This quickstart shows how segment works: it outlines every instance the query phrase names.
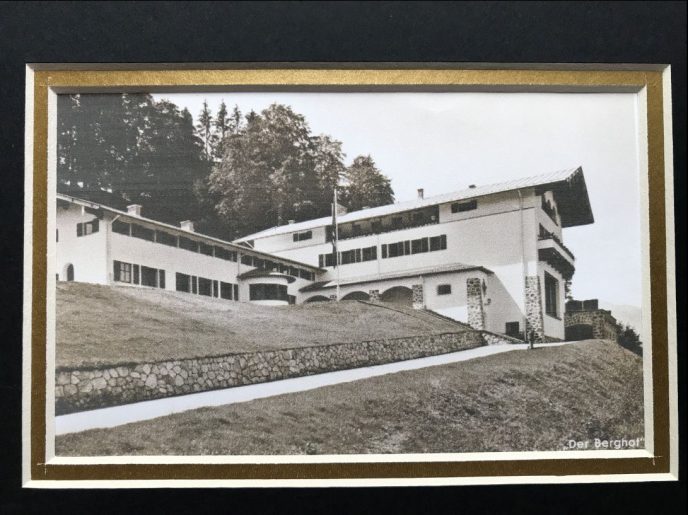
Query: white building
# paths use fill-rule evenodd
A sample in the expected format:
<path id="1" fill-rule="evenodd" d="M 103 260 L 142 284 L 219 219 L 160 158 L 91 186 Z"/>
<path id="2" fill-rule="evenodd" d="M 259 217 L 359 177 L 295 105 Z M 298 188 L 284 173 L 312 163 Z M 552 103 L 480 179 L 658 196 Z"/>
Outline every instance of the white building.
<path id="1" fill-rule="evenodd" d="M 110 284 L 118 282 L 185 291 L 224 298 L 269 303 L 298 303 L 336 299 L 338 283 L 340 298 L 388 302 L 429 309 L 481 329 L 518 336 L 533 336 L 537 339 L 564 339 L 564 311 L 565 283 L 574 275 L 574 255 L 563 244 L 562 228 L 593 223 L 593 217 L 582 170 L 578 168 L 426 198 L 421 191 L 415 200 L 338 215 L 338 268 L 333 251 L 332 217 L 274 227 L 228 243 L 192 232 L 189 228 L 177 228 L 140 217 L 140 206 L 131 206 L 128 213 L 58 195 L 58 256 L 60 279 Z"/>

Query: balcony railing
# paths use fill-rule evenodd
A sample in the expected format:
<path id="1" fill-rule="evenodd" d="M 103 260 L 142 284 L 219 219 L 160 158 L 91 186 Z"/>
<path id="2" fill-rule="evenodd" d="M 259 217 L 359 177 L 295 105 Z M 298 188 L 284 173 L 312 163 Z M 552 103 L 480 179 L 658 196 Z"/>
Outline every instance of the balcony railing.
<path id="1" fill-rule="evenodd" d="M 545 231 L 540 233 L 538 237 L 538 241 L 550 240 L 550 239 L 556 242 L 561 249 L 572 259 L 570 260 L 575 260 L 575 257 L 571 250 L 566 247 L 561 240 L 556 234 L 549 232 Z"/>

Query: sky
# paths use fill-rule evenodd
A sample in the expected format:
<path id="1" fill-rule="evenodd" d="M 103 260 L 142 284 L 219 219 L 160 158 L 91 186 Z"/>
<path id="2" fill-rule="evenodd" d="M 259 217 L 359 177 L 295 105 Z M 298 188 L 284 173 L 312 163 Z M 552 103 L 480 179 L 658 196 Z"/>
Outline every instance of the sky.
<path id="1" fill-rule="evenodd" d="M 397 202 L 415 198 L 417 188 L 425 188 L 425 197 L 466 188 L 471 184 L 482 185 L 582 166 L 595 220 L 595 224 L 564 229 L 563 240 L 576 256 L 576 272 L 573 279 L 573 296 L 578 299 L 599 298 L 610 303 L 641 307 L 640 177 L 638 156 L 636 95 L 632 93 L 472 93 L 462 92 L 422 93 L 229 92 L 156 94 L 156 100 L 165 98 L 189 110 L 196 119 L 205 98 L 214 114 L 223 99 L 230 109 L 236 104 L 245 113 L 251 110 L 260 111 L 275 102 L 289 105 L 305 117 L 314 134 L 327 134 L 342 142 L 348 165 L 356 156 L 370 154 L 381 171 L 390 178 Z"/>

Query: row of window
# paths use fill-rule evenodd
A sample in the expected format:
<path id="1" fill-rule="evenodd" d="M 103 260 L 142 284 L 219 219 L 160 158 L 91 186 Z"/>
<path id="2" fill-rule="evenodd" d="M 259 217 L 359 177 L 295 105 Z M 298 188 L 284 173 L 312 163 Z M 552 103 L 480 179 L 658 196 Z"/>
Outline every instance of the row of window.
<path id="1" fill-rule="evenodd" d="M 437 224 L 439 221 L 439 211 L 437 206 L 431 206 L 431 207 L 420 210 L 385 218 L 383 224 L 383 219 L 365 221 L 341 224 L 338 229 L 339 233 L 338 236 L 340 240 L 369 235 L 401 230 L 418 227 L 431 224 Z M 334 226 L 328 226 L 326 232 L 326 242 L 334 240 Z"/>
<path id="2" fill-rule="evenodd" d="M 420 239 L 402 241 L 389 244 L 383 244 L 381 247 L 382 258 L 384 259 L 414 254 L 446 250 L 447 246 L 447 239 L 445 234 L 440 236 L 420 238 Z"/>
<path id="3" fill-rule="evenodd" d="M 165 288 L 165 270 L 158 269 L 137 264 L 128 263 L 115 260 L 114 265 L 113 276 L 115 281 L 120 282 L 160 288 Z"/>
<path id="4" fill-rule="evenodd" d="M 239 289 L 238 284 L 229 283 L 202 277 L 180 273 L 176 273 L 176 282 L 175 287 L 176 291 L 190 293 L 229 300 L 239 301 Z"/>
<path id="5" fill-rule="evenodd" d="M 414 240 L 409 240 L 388 244 L 381 244 L 381 257 L 384 259 L 407 255 L 437 251 L 447 249 L 447 242 L 446 235 L 439 236 L 421 238 Z M 343 265 L 375 260 L 377 259 L 377 246 L 355 249 L 339 252 L 339 264 Z M 319 264 L 320 268 L 336 266 L 334 253 L 319 255 Z"/>
<path id="6" fill-rule="evenodd" d="M 111 224 L 113 232 L 154 242 L 234 262 L 238 260 L 238 253 L 219 246 L 212 245 L 182 236 L 177 236 L 164 231 L 154 230 L 135 223 L 129 223 L 116 220 Z M 286 265 L 243 253 L 241 257 L 241 263 L 246 265 L 269 270 L 276 270 L 294 277 L 313 281 L 315 277 L 313 272 L 296 267 Z"/>
<path id="7" fill-rule="evenodd" d="M 340 265 L 369 261 L 377 260 L 377 246 L 372 246 L 370 247 L 355 249 L 339 252 L 339 263 Z M 331 267 L 336 265 L 334 252 L 329 254 L 319 254 L 319 265 L 321 268 L 326 267 Z"/>
<path id="8" fill-rule="evenodd" d="M 154 230 L 138 224 L 123 222 L 119 220 L 115 220 L 112 224 L 112 230 L 116 233 L 170 246 L 230 261 L 237 262 L 237 252 L 222 247 L 211 245 L 182 236 L 178 236 L 164 231 Z"/>

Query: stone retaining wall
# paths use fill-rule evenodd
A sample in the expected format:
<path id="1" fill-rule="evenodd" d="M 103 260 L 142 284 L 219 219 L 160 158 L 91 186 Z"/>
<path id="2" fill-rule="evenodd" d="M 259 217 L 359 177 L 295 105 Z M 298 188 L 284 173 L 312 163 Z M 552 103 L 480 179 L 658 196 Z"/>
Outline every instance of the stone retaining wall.
<path id="1" fill-rule="evenodd" d="M 483 330 L 481 333 L 483 339 L 487 345 L 494 345 L 517 344 L 521 344 L 525 343 L 525 342 L 517 338 L 506 335 Z"/>
<path id="2" fill-rule="evenodd" d="M 333 371 L 388 363 L 464 350 L 484 345 L 483 335 L 475 331 L 465 332 L 337 344 L 248 353 L 242 353 L 192 359 L 174 360 L 151 363 L 131 363 L 89 368 L 69 368 L 59 367 L 56 371 L 55 405 L 56 415 L 171 396 L 278 380 Z"/>

